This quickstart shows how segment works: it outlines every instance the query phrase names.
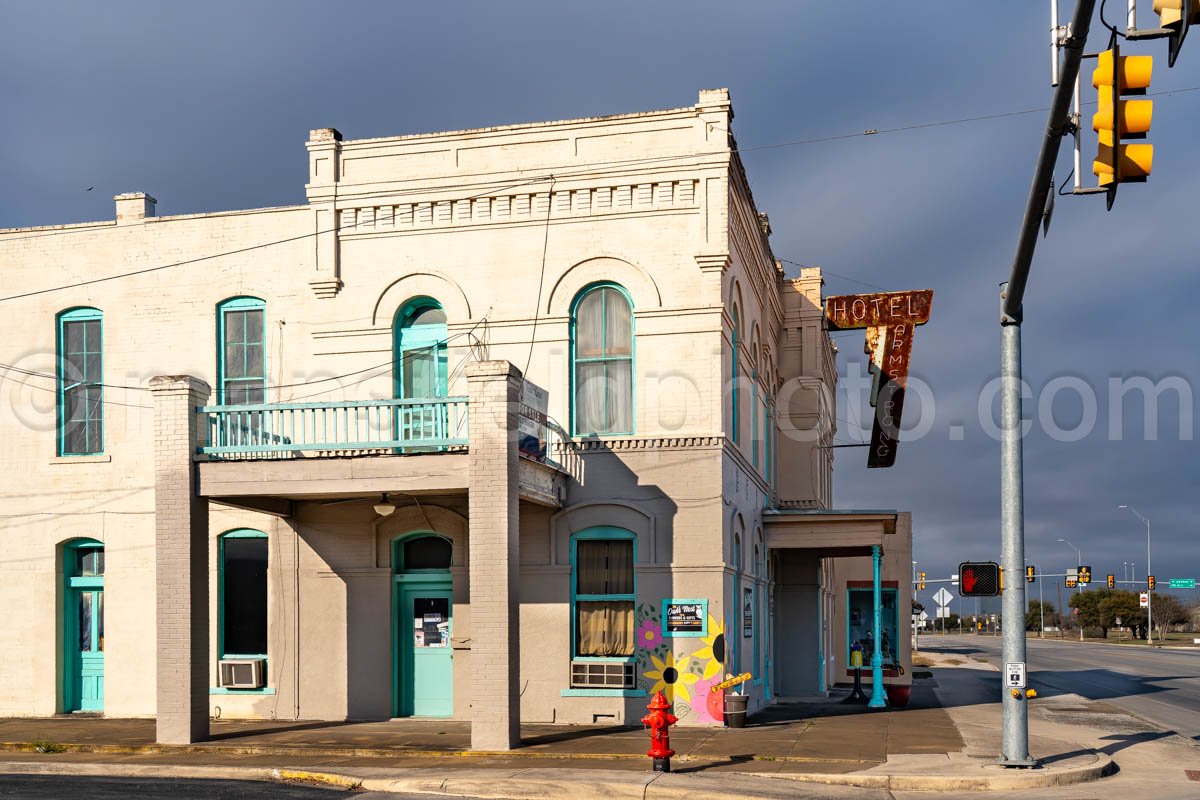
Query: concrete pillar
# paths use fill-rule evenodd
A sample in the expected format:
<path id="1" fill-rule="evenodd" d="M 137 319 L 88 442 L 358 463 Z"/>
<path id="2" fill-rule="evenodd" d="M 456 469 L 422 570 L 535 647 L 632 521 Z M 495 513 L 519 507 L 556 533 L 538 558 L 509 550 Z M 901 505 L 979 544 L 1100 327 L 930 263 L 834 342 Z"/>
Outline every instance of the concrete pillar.
<path id="1" fill-rule="evenodd" d="M 157 648 L 156 739 L 161 744 L 185 744 L 207 739 L 209 735 L 209 664 L 208 502 L 196 495 L 196 473 L 193 457 L 202 433 L 195 409 L 207 402 L 212 389 L 203 381 L 187 375 L 155 377 L 149 382 L 155 409 L 156 639 Z"/>
<path id="2" fill-rule="evenodd" d="M 477 362 L 466 369 L 469 388 L 469 462 L 470 466 L 469 523 L 472 748 L 476 750 L 508 750 L 520 745 L 519 607 L 517 593 L 519 560 L 517 412 L 522 380 L 521 372 L 507 361 Z"/>

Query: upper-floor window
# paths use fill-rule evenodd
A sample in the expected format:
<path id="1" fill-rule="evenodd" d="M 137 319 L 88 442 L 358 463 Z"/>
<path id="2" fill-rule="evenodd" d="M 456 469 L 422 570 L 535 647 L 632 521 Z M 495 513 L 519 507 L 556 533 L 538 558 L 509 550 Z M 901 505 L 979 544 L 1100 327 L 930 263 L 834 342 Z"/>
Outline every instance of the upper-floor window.
<path id="1" fill-rule="evenodd" d="M 226 300 L 218 305 L 218 338 L 220 349 L 218 355 L 218 403 L 230 405 L 265 403 L 266 375 L 265 320 L 265 303 L 260 298 L 238 297 Z"/>
<path id="2" fill-rule="evenodd" d="M 740 381 L 739 368 L 739 343 L 740 319 L 738 309 L 736 305 L 732 308 L 731 353 L 731 424 L 732 436 L 734 443 L 740 443 L 739 385 Z"/>
<path id="3" fill-rule="evenodd" d="M 103 453 L 103 351 L 102 312 L 94 308 L 77 308 L 58 314 L 58 451 L 59 455 L 85 455 Z"/>
<path id="4" fill-rule="evenodd" d="M 572 309 L 571 330 L 571 347 L 573 394 L 573 427 L 576 435 L 599 434 L 632 434 L 634 429 L 633 379 L 633 320 L 630 300 L 622 288 L 614 284 L 598 284 L 587 289 L 577 297 Z"/>
<path id="5" fill-rule="evenodd" d="M 447 346 L 447 317 L 441 305 L 431 298 L 418 298 L 407 303 L 396 316 L 394 333 L 396 396 L 403 398 L 428 398 L 445 397 L 448 391 Z"/>

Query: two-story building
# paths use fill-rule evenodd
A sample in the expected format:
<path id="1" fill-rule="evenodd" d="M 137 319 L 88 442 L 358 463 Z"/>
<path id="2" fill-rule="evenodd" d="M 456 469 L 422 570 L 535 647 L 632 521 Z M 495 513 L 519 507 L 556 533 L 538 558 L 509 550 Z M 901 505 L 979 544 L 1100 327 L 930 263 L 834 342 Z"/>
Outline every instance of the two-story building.
<path id="1" fill-rule="evenodd" d="M 330 127 L 310 132 L 305 205 L 162 217 L 146 193 L 118 195 L 114 221 L 0 230 L 4 490 L 0 494 L 0 628 L 10 656 L 0 661 L 0 716 L 94 711 L 117 717 L 156 715 L 161 742 L 204 739 L 211 716 L 322 720 L 442 717 L 471 720 L 475 748 L 504 749 L 519 743 L 518 722 L 631 723 L 643 715 L 648 693 L 664 690 L 685 725 L 720 722 L 723 677 L 746 673 L 750 707 L 821 693 L 848 680 L 850 644 L 875 641 L 873 596 L 880 591 L 886 681 L 905 683 L 908 662 L 911 526 L 907 513 L 832 509 L 835 357 L 824 323 L 819 268 L 789 279 L 771 252 L 768 218 L 756 208 L 731 132 L 733 115 L 727 90 L 707 90 L 694 106 L 645 113 L 351 141 Z"/>

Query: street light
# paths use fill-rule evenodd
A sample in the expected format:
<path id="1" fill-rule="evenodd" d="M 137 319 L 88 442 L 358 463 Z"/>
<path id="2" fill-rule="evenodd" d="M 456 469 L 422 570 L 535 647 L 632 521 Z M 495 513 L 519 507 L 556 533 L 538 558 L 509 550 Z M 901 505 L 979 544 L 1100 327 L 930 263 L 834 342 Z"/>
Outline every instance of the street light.
<path id="1" fill-rule="evenodd" d="M 1152 574 L 1150 558 L 1150 530 L 1150 521 L 1133 507 L 1124 504 L 1118 506 L 1118 509 L 1127 509 L 1145 524 L 1147 533 L 1147 576 Z M 1152 591 L 1147 591 L 1147 613 L 1148 617 L 1147 640 L 1147 645 L 1153 645 Z"/>

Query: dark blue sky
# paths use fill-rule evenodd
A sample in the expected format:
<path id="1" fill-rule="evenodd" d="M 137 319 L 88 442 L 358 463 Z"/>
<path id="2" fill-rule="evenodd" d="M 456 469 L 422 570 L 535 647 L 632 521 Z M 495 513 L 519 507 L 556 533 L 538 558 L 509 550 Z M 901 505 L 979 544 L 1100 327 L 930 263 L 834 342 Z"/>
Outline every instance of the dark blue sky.
<path id="1" fill-rule="evenodd" d="M 758 146 L 1047 107 L 1049 100 L 1046 3 L 824 3 L 806 2 L 409 3 L 22 3 L 0 7 L 0 83 L 6 144 L 0 151 L 0 227 L 112 218 L 112 194 L 143 188 L 158 197 L 160 215 L 303 202 L 307 130 L 332 125 L 354 138 L 689 106 L 701 87 L 729 86 L 737 115 L 734 126 L 759 206 L 771 214 L 777 257 L 826 267 L 829 294 L 870 290 L 848 278 L 893 289 L 933 287 L 936 292 L 932 322 L 918 333 L 912 368 L 931 388 L 937 406 L 928 435 L 902 445 L 895 469 L 866 471 L 864 450 L 838 449 L 834 496 L 839 507 L 895 507 L 914 511 L 916 556 L 930 575 L 948 575 L 960 559 L 998 557 L 998 446 L 979 425 L 978 398 L 998 365 L 997 283 L 1007 277 L 1045 112 L 769 149 Z M 1195 268 L 1197 151 L 1188 137 L 1200 127 L 1200 90 L 1157 97 L 1152 134 L 1157 159 L 1150 183 L 1124 187 L 1111 214 L 1100 198 L 1059 198 L 1051 235 L 1040 243 L 1026 300 L 1025 368 L 1036 398 L 1053 379 L 1069 378 L 1095 389 L 1097 422 L 1090 434 L 1070 443 L 1048 436 L 1044 419 L 1072 429 L 1086 410 L 1068 386 L 1039 414 L 1026 444 L 1026 523 L 1028 559 L 1049 573 L 1075 562 L 1069 538 L 1101 577 L 1131 560 L 1145 574 L 1145 528 L 1117 504 L 1132 504 L 1152 519 L 1157 577 L 1200 577 L 1200 523 L 1195 512 L 1200 466 L 1194 433 L 1181 439 L 1178 395 L 1163 395 L 1157 441 L 1146 440 L 1136 394 L 1126 407 L 1122 440 L 1112 440 L 1108 380 L 1177 377 L 1189 388 L 1200 378 L 1194 298 L 1200 297 L 1200 272 Z M 1165 68 L 1165 46 L 1147 42 L 1136 51 L 1158 55 L 1152 92 L 1200 87 L 1200 42 L 1189 42 L 1174 71 Z M 841 336 L 842 370 L 862 371 L 859 336 Z M 859 435 L 848 423 L 866 410 L 841 402 L 839 442 Z M 1070 170 L 1070 149 L 1063 145 L 1057 180 Z M 1188 388 L 1183 416 L 1194 417 L 1197 401 Z M 1096 23 L 1089 50 L 1107 41 Z"/>

